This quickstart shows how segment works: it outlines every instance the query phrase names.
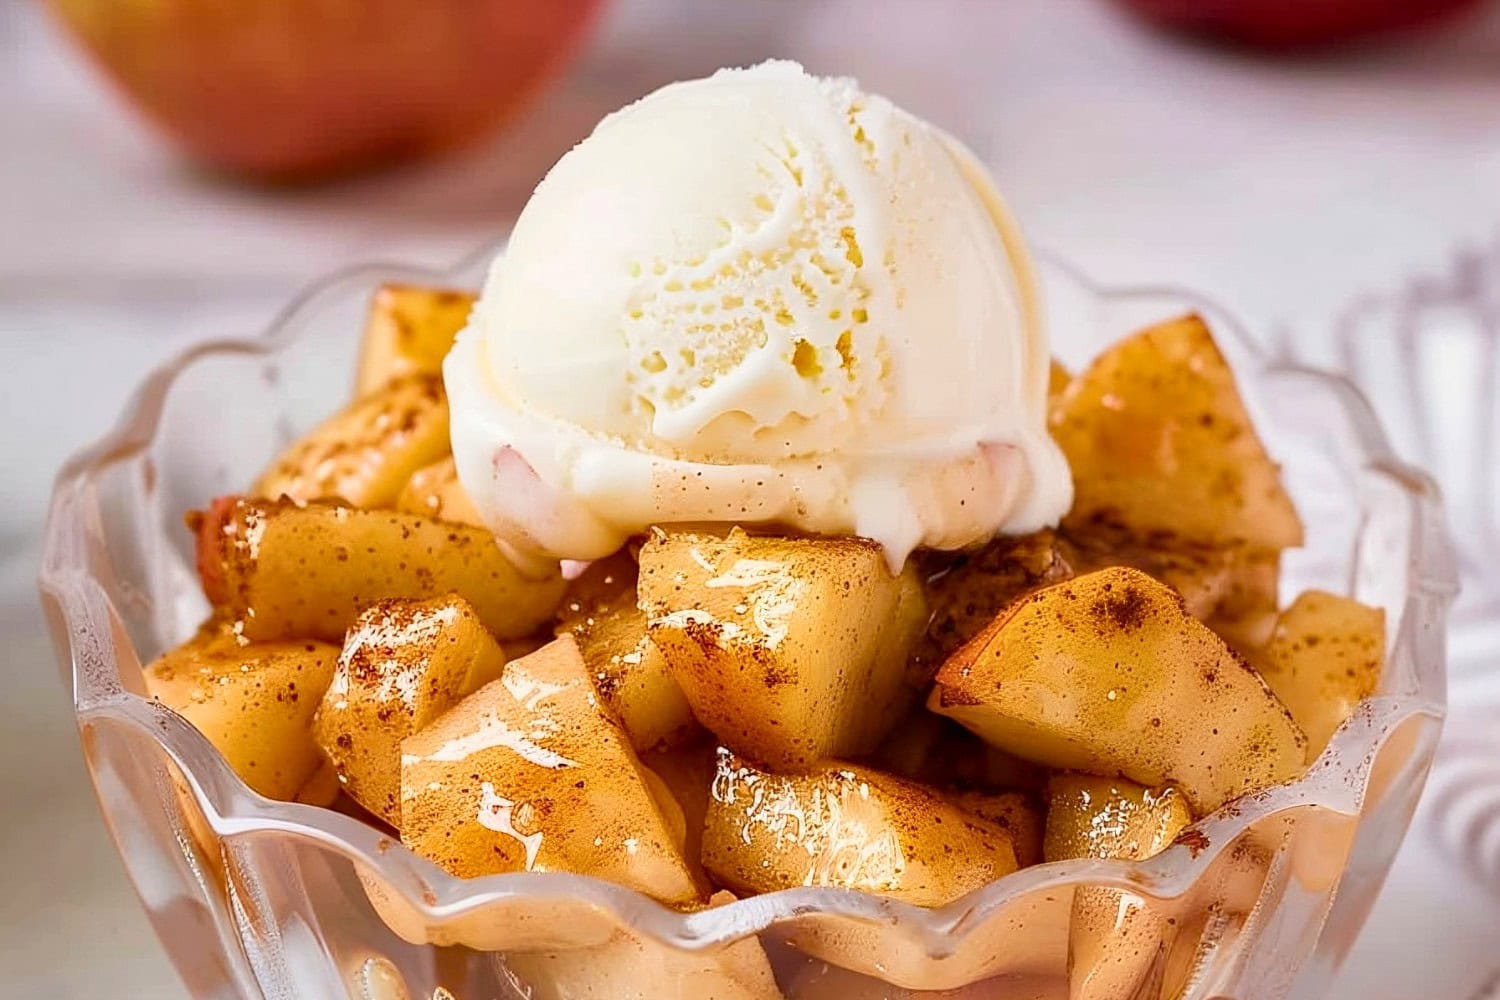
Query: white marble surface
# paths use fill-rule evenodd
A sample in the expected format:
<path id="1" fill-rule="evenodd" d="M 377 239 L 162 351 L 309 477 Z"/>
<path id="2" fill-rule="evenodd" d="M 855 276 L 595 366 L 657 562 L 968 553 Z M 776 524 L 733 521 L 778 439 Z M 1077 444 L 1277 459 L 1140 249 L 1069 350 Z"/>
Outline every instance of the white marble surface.
<path id="1" fill-rule="evenodd" d="M 1415 274 L 1443 271 L 1454 248 L 1495 238 L 1500 203 L 1500 12 L 1397 51 L 1363 52 L 1315 62 L 1265 62 L 1193 48 L 1146 33 L 1086 0 L 852 0 L 737 2 L 619 0 L 584 58 L 541 106 L 506 137 L 452 161 L 329 190 L 279 195 L 233 188 L 186 169 L 141 132 L 68 52 L 32 4 L 0 5 L 0 369 L 6 378 L 0 443 L 0 627 L 10 682 L 0 713 L 0 996 L 77 998 L 181 996 L 114 858 L 83 774 L 69 714 L 31 588 L 49 478 L 64 456 L 100 431 L 147 368 L 190 339 L 254 332 L 301 282 L 337 266 L 376 257 L 440 264 L 499 234 L 540 172 L 602 112 L 663 81 L 774 55 L 799 57 L 821 72 L 847 72 L 963 135 L 991 162 L 1035 239 L 1110 281 L 1167 281 L 1199 288 L 1268 327 L 1314 336 L 1365 292 L 1393 288 Z M 1336 994 L 1349 1000 L 1476 996 L 1499 961 L 1500 909 L 1418 833 L 1409 842 Z"/>

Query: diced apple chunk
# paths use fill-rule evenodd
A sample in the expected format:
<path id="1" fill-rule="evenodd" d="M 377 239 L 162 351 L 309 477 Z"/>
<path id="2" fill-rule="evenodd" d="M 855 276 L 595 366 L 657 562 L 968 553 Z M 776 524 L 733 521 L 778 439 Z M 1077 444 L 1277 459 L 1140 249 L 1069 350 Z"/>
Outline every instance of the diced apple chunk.
<path id="1" fill-rule="evenodd" d="M 684 950 L 646 941 L 621 930 L 604 945 L 589 949 L 554 952 L 507 953 L 504 964 L 525 983 L 527 1000 L 781 1000 L 782 996 L 761 943 L 754 934 L 717 951 Z M 715 907 L 736 901 L 732 893 L 720 891 L 709 902 Z"/>
<path id="2" fill-rule="evenodd" d="M 1089 857 L 1144 860 L 1167 848 L 1193 819 L 1184 797 L 1170 786 L 1152 790 L 1125 780 L 1082 775 L 1058 774 L 1050 782 L 1044 853 L 1047 861 Z M 1069 993 L 1072 1000 L 1098 1000 L 1137 995 L 1171 929 L 1170 917 L 1136 894 L 1106 888 L 1083 886 L 1075 892 L 1069 938 Z"/>
<path id="3" fill-rule="evenodd" d="M 1000 536 L 981 548 L 956 559 L 948 554 L 921 553 L 925 595 L 931 612 L 927 628 L 912 654 L 914 672 L 925 687 L 944 660 L 980 631 L 1011 602 L 1035 589 L 1068 579 L 1075 573 L 1055 533 L 1046 529 L 1026 536 Z"/>
<path id="4" fill-rule="evenodd" d="M 660 779 L 681 810 L 684 823 L 684 850 L 691 867 L 701 867 L 702 840 L 716 768 L 716 750 L 710 743 L 646 753 L 641 756 L 642 764 Z"/>
<path id="5" fill-rule="evenodd" d="M 620 719 L 638 752 L 674 746 L 701 732 L 685 697 L 659 648 L 647 637 L 647 614 L 638 607 L 636 586 L 637 566 L 627 551 L 594 563 L 569 585 L 560 608 L 557 633 L 572 632 L 593 675 L 596 688 Z"/>
<path id="6" fill-rule="evenodd" d="M 468 602 L 454 594 L 426 601 L 392 599 L 378 602 L 360 614 L 351 628 L 315 721 L 315 734 L 351 798 L 395 827 L 400 823 L 400 741 L 421 729 L 481 686 L 499 678 L 506 659 L 499 645 L 484 629 Z"/>
<path id="7" fill-rule="evenodd" d="M 356 381 L 356 395 L 364 396 L 398 379 L 414 375 L 440 375 L 442 364 L 457 335 L 466 324 L 475 299 L 471 292 L 409 285 L 389 284 L 379 289 L 374 296 L 362 341 Z"/>
<path id="8" fill-rule="evenodd" d="M 599 703 L 575 640 L 565 635 L 535 653 L 507 664 L 502 678 L 483 687 L 426 728 L 402 741 L 400 837 L 410 847 L 460 878 L 509 871 L 569 871 L 612 880 L 674 905 L 698 902 L 703 896 L 680 850 L 681 817 L 667 818 L 619 723 Z"/>
<path id="9" fill-rule="evenodd" d="M 1111 566 L 1129 566 L 1140 569 L 1179 592 L 1189 613 L 1206 624 L 1240 650 L 1260 648 L 1268 639 L 1277 617 L 1279 553 L 1238 547 L 1215 547 L 1181 543 L 1171 548 L 1154 548 L 1130 539 L 1116 538 L 1106 540 L 1090 539 L 1063 547 L 1067 558 L 1080 574 Z"/>
<path id="10" fill-rule="evenodd" d="M 289 446 L 255 484 L 254 494 L 272 500 L 284 497 L 299 501 L 337 499 L 362 508 L 392 507 L 414 472 L 442 458 L 449 450 L 449 410 L 440 377 L 420 376 L 397 382 L 360 399 Z"/>
<path id="11" fill-rule="evenodd" d="M 1270 642 L 1256 660 L 1264 677 L 1308 736 L 1308 762 L 1317 758 L 1360 701 L 1376 693 L 1384 665 L 1385 627 L 1383 610 L 1323 591 L 1305 591 L 1283 612 Z"/>
<path id="12" fill-rule="evenodd" d="M 877 771 L 832 761 L 800 775 L 767 772 L 721 747 L 703 840 L 703 864 L 719 883 L 744 894 L 807 886 L 832 886 L 858 889 L 924 906 L 940 906 L 1016 869 L 1016 858 L 1007 830 L 957 807 L 926 787 Z"/>
<path id="13" fill-rule="evenodd" d="M 187 719 L 220 751 L 237 774 L 255 791 L 270 798 L 293 801 L 314 780 L 325 760 L 312 735 L 312 721 L 319 702 L 332 677 L 339 647 L 315 641 L 245 643 L 223 624 L 210 623 L 192 639 L 153 662 L 145 670 L 146 689 L 151 696 Z"/>
<path id="14" fill-rule="evenodd" d="M 1088 369 L 1074 379 L 1055 404 L 1051 431 L 1070 461 L 1075 481 L 1075 504 L 1063 523 L 1073 531 L 1115 530 L 1152 544 L 1175 539 L 1215 546 L 1238 546 L 1275 551 L 1302 543 L 1302 524 L 1280 481 L 1279 470 L 1258 439 L 1228 366 L 1201 317 L 1190 315 L 1140 331 L 1102 352 Z"/>
<path id="15" fill-rule="evenodd" d="M 1054 775 L 1049 782 L 1044 855 L 1047 861 L 1087 857 L 1145 860 L 1165 849 L 1194 818 L 1185 797 L 1172 786 L 1149 788 L 1123 779 L 1065 773 Z"/>
<path id="16" fill-rule="evenodd" d="M 198 564 L 208 598 L 238 621 L 245 636 L 255 640 L 306 636 L 339 643 L 361 610 L 378 600 L 390 598 L 428 599 L 455 592 L 468 601 L 486 628 L 500 640 L 526 636 L 549 619 L 565 585 L 557 570 L 532 577 L 514 566 L 486 530 L 395 512 L 362 510 L 340 505 L 223 499 L 197 518 Z"/>
<path id="17" fill-rule="evenodd" d="M 968 812 L 1003 828 L 1009 833 L 1018 866 L 1023 868 L 1040 863 L 1043 858 L 1044 815 L 1029 796 L 1020 792 L 995 793 L 969 791 L 952 793 L 948 797 L 953 803 Z"/>
<path id="18" fill-rule="evenodd" d="M 866 759 L 877 768 L 939 789 L 973 791 L 1019 790 L 1038 791 L 1045 785 L 1047 773 L 1043 767 L 986 743 L 973 733 L 952 720 L 918 707 L 897 725 L 876 751 Z"/>
<path id="19" fill-rule="evenodd" d="M 481 527 L 485 524 L 458 479 L 454 458 L 450 455 L 413 473 L 396 501 L 395 508 L 401 512 L 421 515 L 439 520 Z"/>
<path id="20" fill-rule="evenodd" d="M 736 528 L 727 534 L 655 529 L 640 553 L 639 601 L 649 617 L 649 636 L 662 653 L 698 719 L 731 748 L 774 766 L 805 766 L 827 757 L 858 755 L 871 751 L 915 696 L 906 678 L 906 659 L 927 616 L 914 566 L 892 576 L 880 546 L 868 540 L 759 537 Z"/>
<path id="21" fill-rule="evenodd" d="M 1135 569 L 1117 566 L 1041 590 L 1011 607 L 940 669 L 928 707 L 960 722 L 994 745 L 1050 767 L 1124 777 L 1152 786 L 1175 781 L 1197 810 L 1207 813 L 1232 798 L 1292 779 L 1302 771 L 1307 741 L 1288 712 L 1259 676 L 1213 632 L 1187 614 L 1176 592 Z"/>

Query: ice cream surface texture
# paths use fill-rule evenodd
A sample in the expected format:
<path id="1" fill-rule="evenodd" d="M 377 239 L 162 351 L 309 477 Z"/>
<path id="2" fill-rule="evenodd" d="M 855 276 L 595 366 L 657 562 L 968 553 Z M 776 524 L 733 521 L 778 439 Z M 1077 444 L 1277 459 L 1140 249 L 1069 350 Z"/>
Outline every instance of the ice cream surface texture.
<path id="1" fill-rule="evenodd" d="M 453 411 L 453 448 L 462 484 L 498 535 L 516 548 L 567 560 L 602 557 L 654 522 L 772 522 L 819 534 L 859 534 L 881 542 L 894 566 L 919 545 L 955 549 L 1003 532 L 1027 532 L 1057 521 L 1072 500 L 1070 471 L 1045 429 L 1048 349 L 1025 249 L 984 171 L 954 139 L 845 79 L 819 79 L 786 61 L 670 85 L 607 117 L 551 169 L 523 211 L 444 370 Z"/>

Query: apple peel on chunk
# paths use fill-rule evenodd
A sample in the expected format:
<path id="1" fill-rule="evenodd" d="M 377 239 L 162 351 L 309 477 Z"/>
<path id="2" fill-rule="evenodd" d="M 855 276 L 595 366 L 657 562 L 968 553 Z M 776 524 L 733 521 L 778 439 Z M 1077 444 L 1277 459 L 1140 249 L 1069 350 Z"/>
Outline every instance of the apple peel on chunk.
<path id="1" fill-rule="evenodd" d="M 1213 810 L 1230 799 L 1292 779 L 1302 772 L 1307 740 L 1287 710 L 1261 678 L 1211 630 L 1188 615 L 1177 592 L 1137 570 L 1115 566 L 1040 590 L 1017 602 L 942 666 L 928 708 L 958 721 L 992 745 L 1053 768 L 1124 777 L 1151 786 L 1176 782 L 1199 815 Z"/>

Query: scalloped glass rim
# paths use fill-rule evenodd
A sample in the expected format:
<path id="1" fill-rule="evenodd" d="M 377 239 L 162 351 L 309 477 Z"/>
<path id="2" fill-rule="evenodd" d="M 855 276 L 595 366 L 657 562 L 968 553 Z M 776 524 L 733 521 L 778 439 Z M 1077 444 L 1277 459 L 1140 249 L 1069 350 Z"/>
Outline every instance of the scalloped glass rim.
<path id="1" fill-rule="evenodd" d="M 1424 473 L 1399 461 L 1361 394 L 1343 378 L 1296 366 L 1268 366 L 1266 357 L 1234 317 L 1200 296 L 1169 287 L 1104 288 L 1057 260 L 1042 261 L 1047 282 L 1073 286 L 1081 300 L 1114 305 L 1166 301 L 1186 304 L 1204 313 L 1244 378 L 1246 360 L 1262 375 L 1305 383 L 1306 391 L 1325 393 L 1347 424 L 1363 469 L 1390 480 L 1411 502 L 1408 538 L 1399 540 L 1410 560 L 1400 626 L 1389 639 L 1392 663 L 1402 666 L 1398 690 L 1366 701 L 1304 778 L 1241 800 L 1194 825 L 1210 847 L 1200 850 L 1181 843 L 1144 862 L 1082 860 L 1046 864 L 1019 871 L 940 908 L 929 910 L 843 888 L 804 888 L 781 891 L 694 913 L 679 913 L 627 888 L 592 877 L 560 873 L 513 873 L 462 881 L 416 855 L 373 826 L 331 810 L 264 799 L 249 790 L 202 735 L 183 719 L 121 684 L 121 668 L 141 661 L 111 612 L 109 596 L 88 547 L 102 531 L 86 497 L 91 481 L 110 465 L 136 456 L 151 443 L 173 384 L 186 369 L 216 355 L 241 354 L 272 360 L 298 334 L 299 321 L 350 286 L 396 281 L 473 286 L 497 248 L 489 246 L 448 271 L 376 264 L 353 267 L 316 283 L 290 303 L 260 339 L 214 341 L 193 347 L 158 369 L 140 386 L 113 431 L 68 462 L 59 475 L 46 534 L 41 587 L 65 670 L 71 669 L 78 722 L 85 732 L 96 719 L 123 722 L 149 735 L 177 765 L 214 833 L 225 838 L 282 835 L 320 844 L 379 876 L 431 927 L 510 898 L 563 899 L 590 904 L 663 943 L 686 950 L 717 946 L 806 914 L 838 915 L 906 927 L 935 954 L 946 952 L 987 914 L 1032 891 L 1085 883 L 1121 887 L 1157 899 L 1174 899 L 1205 874 L 1219 853 L 1255 823 L 1289 810 L 1314 805 L 1348 817 L 1360 814 L 1372 762 L 1388 735 L 1413 717 L 1442 718 L 1445 705 L 1443 663 L 1414 653 L 1414 644 L 1440 631 L 1457 582 L 1436 488 Z M 1431 747 L 1408 777 L 1421 784 Z"/>

